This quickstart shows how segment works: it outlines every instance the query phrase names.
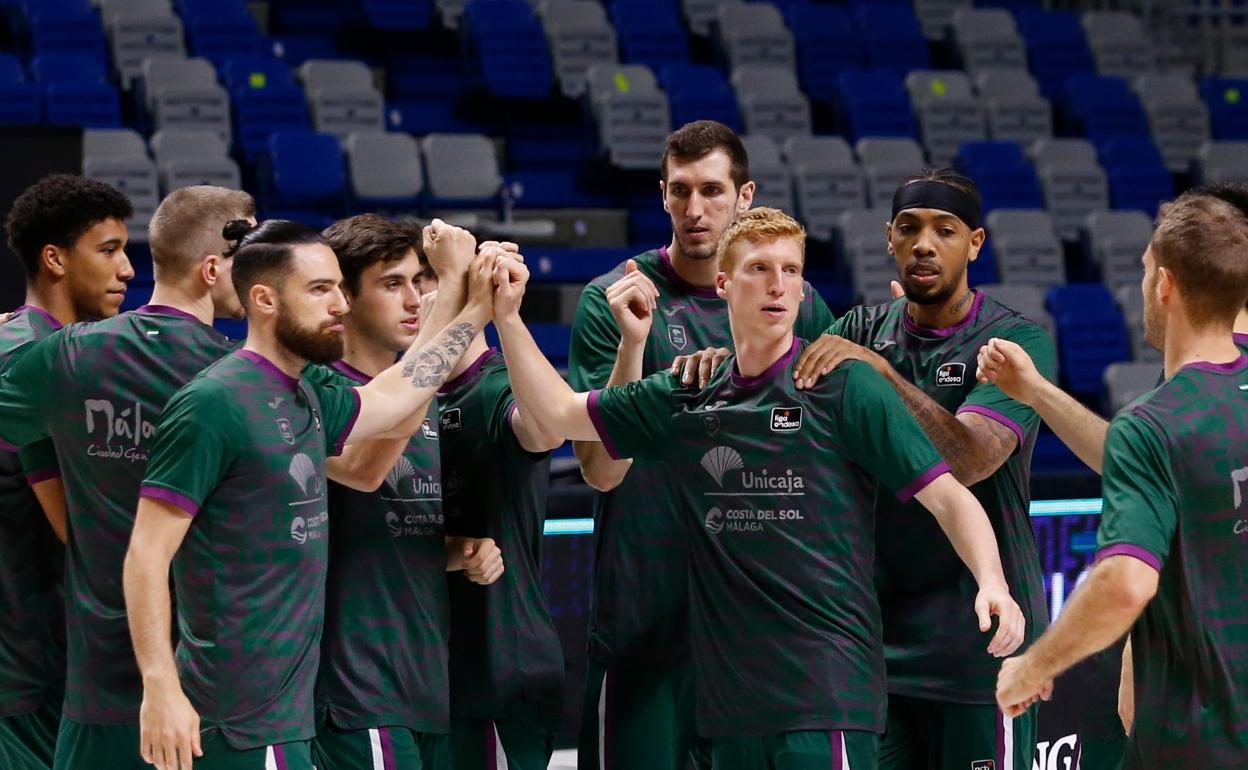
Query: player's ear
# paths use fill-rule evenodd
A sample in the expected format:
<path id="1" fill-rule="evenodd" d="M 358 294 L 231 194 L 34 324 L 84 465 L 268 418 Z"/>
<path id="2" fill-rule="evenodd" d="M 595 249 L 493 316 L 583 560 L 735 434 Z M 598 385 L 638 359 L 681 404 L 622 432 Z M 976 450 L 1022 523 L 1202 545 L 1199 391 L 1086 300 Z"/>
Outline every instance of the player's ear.
<path id="1" fill-rule="evenodd" d="M 727 274 L 721 271 L 717 273 L 715 281 L 716 293 L 722 299 L 726 299 L 726 288 Z"/>
<path id="2" fill-rule="evenodd" d="M 969 261 L 973 262 L 977 259 L 986 237 L 985 229 L 981 227 L 972 231 L 970 237 Z"/>
<path id="3" fill-rule="evenodd" d="M 219 279 L 220 273 L 220 265 L 221 257 L 218 255 L 210 254 L 201 261 L 200 270 L 200 276 L 204 283 L 210 287 L 214 286 Z"/>
<path id="4" fill-rule="evenodd" d="M 670 213 L 670 210 L 667 198 L 666 181 L 660 180 L 659 184 L 662 203 L 664 211 Z"/>
<path id="5" fill-rule="evenodd" d="M 40 261 L 42 268 L 48 271 L 53 277 L 60 278 L 66 274 L 66 256 L 61 248 L 54 245 L 48 244 L 43 247 L 40 256 Z"/>
<path id="6" fill-rule="evenodd" d="M 261 283 L 254 284 L 248 293 L 250 300 L 249 306 L 262 313 L 272 314 L 276 312 L 277 308 L 277 300 L 276 291 L 271 287 Z"/>
<path id="7" fill-rule="evenodd" d="M 891 221 L 886 223 L 886 237 L 887 251 L 889 255 L 895 257 L 896 255 L 891 239 L 892 231 L 892 225 Z"/>
<path id="8" fill-rule="evenodd" d="M 739 191 L 737 201 L 737 215 L 741 214 L 748 210 L 752 205 L 756 188 L 755 182 L 751 180 L 743 184 Z"/>

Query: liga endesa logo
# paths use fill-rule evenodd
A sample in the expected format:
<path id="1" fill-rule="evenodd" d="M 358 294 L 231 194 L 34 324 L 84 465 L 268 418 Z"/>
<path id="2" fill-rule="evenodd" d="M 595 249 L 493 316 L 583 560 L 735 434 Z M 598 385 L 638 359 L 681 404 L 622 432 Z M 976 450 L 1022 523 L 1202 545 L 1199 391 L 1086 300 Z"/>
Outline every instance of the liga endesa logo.
<path id="1" fill-rule="evenodd" d="M 800 430 L 802 422 L 803 407 L 773 407 L 770 413 L 770 431 L 775 432 L 795 432 Z"/>

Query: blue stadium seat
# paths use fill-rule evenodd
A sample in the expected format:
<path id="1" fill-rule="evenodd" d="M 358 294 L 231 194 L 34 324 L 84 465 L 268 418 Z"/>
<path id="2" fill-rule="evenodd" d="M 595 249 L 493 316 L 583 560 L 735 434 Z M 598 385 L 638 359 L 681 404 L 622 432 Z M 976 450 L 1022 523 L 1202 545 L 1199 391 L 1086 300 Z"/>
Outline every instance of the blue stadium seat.
<path id="1" fill-rule="evenodd" d="M 1072 75 L 1095 72 L 1095 66 L 1085 33 L 1079 20 L 1073 13 L 1022 8 L 1015 13 L 1019 31 L 1026 43 L 1030 70 L 1039 83 L 1043 95 L 1052 102 L 1064 98 L 1067 79 Z"/>
<path id="2" fill-rule="evenodd" d="M 419 31 L 429 27 L 433 11 L 433 0 L 356 0 L 367 26 L 378 29 L 397 31 Z"/>
<path id="3" fill-rule="evenodd" d="M 659 82 L 668 97 L 673 125 L 680 126 L 693 120 L 708 119 L 720 121 L 738 131 L 742 131 L 742 122 L 735 93 L 722 71 L 715 67 L 682 63 L 675 63 L 664 66 L 658 73 Z"/>
<path id="4" fill-rule="evenodd" d="M 996 208 L 1026 209 L 1044 207 L 1043 193 L 1038 177 L 1023 148 L 1014 142 L 1005 141 L 967 142 L 960 149 L 955 161 L 955 168 L 974 179 L 982 192 L 984 214 Z"/>
<path id="5" fill-rule="evenodd" d="M 1174 196 L 1173 180 L 1164 163 L 1161 153 L 1149 137 L 1117 137 L 1098 144 L 1098 157 L 1106 172 L 1109 182 L 1111 203 L 1115 209 L 1140 209 L 1154 217 L 1160 204 Z"/>
<path id="6" fill-rule="evenodd" d="M 929 46 L 914 8 L 909 2 L 879 2 L 875 0 L 855 0 L 850 6 L 856 18 L 871 66 L 878 69 L 890 69 L 902 74 L 915 69 L 928 69 L 932 67 Z"/>
<path id="7" fill-rule="evenodd" d="M 121 126 L 122 115 L 119 94 L 115 86 L 108 82 L 108 73 L 103 63 L 91 57 L 65 53 L 37 56 L 31 63 L 31 71 L 42 87 L 46 123 L 60 125 L 77 125 L 87 128 L 116 128 Z"/>
<path id="8" fill-rule="evenodd" d="M 21 63 L 17 58 L 7 54 L 0 54 L 0 123 L 23 124 L 39 123 L 41 119 L 41 98 L 39 88 L 25 81 L 25 74 Z"/>
<path id="9" fill-rule="evenodd" d="M 338 140 L 334 136 L 310 131 L 282 131 L 269 135 L 267 153 L 261 161 L 262 198 L 265 210 L 312 210 L 322 213 L 328 212 L 341 213 L 345 208 L 347 188 L 343 159 Z"/>
<path id="10" fill-rule="evenodd" d="M 1200 88 L 1201 93 L 1209 108 L 1213 138 L 1220 140 L 1248 140 L 1248 79 L 1238 79 L 1215 77 L 1207 77 L 1201 80 Z"/>
<path id="11" fill-rule="evenodd" d="M 533 282 L 568 283 L 586 283 L 598 276 L 608 272 L 624 261 L 636 255 L 641 250 L 629 247 L 623 248 L 550 248 L 541 246 L 527 250 L 526 262 L 531 270 Z"/>
<path id="12" fill-rule="evenodd" d="M 311 125 L 303 89 L 296 82 L 290 69 L 284 62 L 265 56 L 237 56 L 222 61 L 219 66 L 221 78 L 231 96 L 235 139 L 246 161 L 254 161 L 267 151 L 269 135 L 275 132 L 307 130 Z"/>
<path id="13" fill-rule="evenodd" d="M 836 97 L 836 76 L 844 70 L 865 68 L 868 64 L 867 48 L 852 15 L 845 9 L 837 6 L 796 3 L 786 7 L 786 21 L 795 38 L 799 79 L 806 94 L 814 102 L 833 102 Z"/>
<path id="14" fill-rule="evenodd" d="M 215 64 L 234 56 L 258 55 L 265 50 L 265 42 L 253 16 L 243 7 L 226 5 L 218 8 L 207 8 L 192 4 L 193 8 L 183 11 L 183 21 L 192 55 L 207 58 Z"/>
<path id="15" fill-rule="evenodd" d="M 471 0 L 466 7 L 461 25 L 471 46 L 468 55 L 475 60 L 485 87 L 490 94 L 501 97 L 540 99 L 549 96 L 553 80 L 553 72 L 543 26 L 527 0 Z M 506 45 L 499 45 L 498 41 L 506 41 Z"/>
<path id="16" fill-rule="evenodd" d="M 61 2 L 33 3 L 29 6 L 27 16 L 32 49 L 35 54 L 70 53 L 89 56 L 104 62 L 109 61 L 109 51 L 102 24 L 98 12 L 85 0 L 81 2 Z"/>
<path id="17" fill-rule="evenodd" d="M 1090 284 L 1076 284 L 1055 287 L 1046 294 L 1045 306 L 1054 320 L 1057 332 L 1059 369 L 1070 391 L 1086 399 L 1091 399 L 1099 394 L 1104 370 L 1111 362 L 1131 360 L 1129 341 L 1123 317 L 1110 291 L 1102 283 Z"/>
<path id="18" fill-rule="evenodd" d="M 1147 115 L 1138 97 L 1123 78 L 1090 74 L 1078 74 L 1070 77 L 1067 82 L 1067 116 L 1070 121 L 1069 129 L 1076 134 L 1084 134 L 1095 144 L 1115 137 L 1128 136 L 1149 137 L 1150 127 Z"/>
<path id="19" fill-rule="evenodd" d="M 633 64 L 646 64 L 656 71 L 669 64 L 689 62 L 690 56 L 688 36 L 682 23 L 676 4 L 667 0 L 614 0 L 610 7 L 611 18 L 617 32 L 621 62 Z"/>
<path id="20" fill-rule="evenodd" d="M 900 74 L 877 70 L 847 70 L 837 76 L 837 116 L 841 131 L 851 143 L 865 137 L 895 137 L 918 138 L 909 97 Z"/>

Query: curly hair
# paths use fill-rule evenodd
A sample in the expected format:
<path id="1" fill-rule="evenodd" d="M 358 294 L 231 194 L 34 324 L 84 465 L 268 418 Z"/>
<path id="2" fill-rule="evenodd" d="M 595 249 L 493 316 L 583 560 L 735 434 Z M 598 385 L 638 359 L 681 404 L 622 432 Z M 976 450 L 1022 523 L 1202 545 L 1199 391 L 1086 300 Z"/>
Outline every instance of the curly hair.
<path id="1" fill-rule="evenodd" d="M 5 224 L 9 247 L 21 260 L 27 277 L 33 279 L 37 274 L 42 251 L 47 244 L 69 249 L 94 225 L 108 219 L 127 220 L 133 213 L 133 206 L 124 194 L 107 184 L 78 175 L 57 174 L 44 177 L 19 195 L 9 212 Z"/>

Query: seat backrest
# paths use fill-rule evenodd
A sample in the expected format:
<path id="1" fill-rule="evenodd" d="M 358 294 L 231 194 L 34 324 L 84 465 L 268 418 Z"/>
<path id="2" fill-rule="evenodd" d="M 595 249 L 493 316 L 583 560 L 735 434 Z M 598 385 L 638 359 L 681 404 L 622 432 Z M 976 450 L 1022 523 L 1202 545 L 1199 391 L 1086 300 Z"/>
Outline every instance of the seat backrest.
<path id="1" fill-rule="evenodd" d="M 171 128 L 157 131 L 152 135 L 150 142 L 152 153 L 159 166 L 172 160 L 186 158 L 217 158 L 228 157 L 228 147 L 223 138 L 215 131 L 200 129 Z"/>
<path id="2" fill-rule="evenodd" d="M 952 28 L 959 43 L 963 45 L 1009 40 L 1021 40 L 1014 18 L 1007 10 L 1000 8 L 978 8 L 964 7 L 954 11 L 952 19 Z"/>
<path id="3" fill-rule="evenodd" d="M 1116 42 L 1129 42 L 1146 41 L 1147 38 L 1139 17 L 1132 13 L 1121 11 L 1087 11 L 1082 15 L 1081 22 L 1089 42 L 1094 48 L 1100 44 Z"/>
<path id="4" fill-rule="evenodd" d="M 838 136 L 794 136 L 784 140 L 783 153 L 790 166 L 796 170 L 805 169 L 846 168 L 857 166 L 852 150 L 846 140 Z"/>
<path id="5" fill-rule="evenodd" d="M 453 199 L 482 199 L 492 197 L 498 193 L 502 182 L 496 149 L 492 140 L 484 135 L 460 134 L 430 134 L 421 141 L 430 191 L 436 198 Z"/>
<path id="6" fill-rule="evenodd" d="M 31 63 L 31 72 L 39 83 L 107 83 L 107 71 L 103 63 L 93 57 L 66 53 L 57 53 L 49 55 L 35 56 Z"/>
<path id="7" fill-rule="evenodd" d="M 976 76 L 976 84 L 979 95 L 989 100 L 998 99 L 1012 101 L 1027 99 L 1040 98 L 1039 85 L 1033 76 L 1025 70 L 1005 69 L 990 69 L 979 72 Z"/>
<path id="8" fill-rule="evenodd" d="M 1110 363 L 1104 371 L 1103 380 L 1109 396 L 1111 410 L 1116 413 L 1144 394 L 1155 388 L 1162 372 L 1158 362 L 1131 361 Z"/>
<path id="9" fill-rule="evenodd" d="M 391 199 L 416 197 L 424 187 L 423 167 L 417 142 L 410 134 L 402 133 L 359 132 L 348 135 L 344 143 L 350 162 L 350 175 L 353 189 L 358 197 L 369 199 Z"/>
<path id="10" fill-rule="evenodd" d="M 974 93 L 969 79 L 964 72 L 952 70 L 914 70 L 907 74 L 905 81 L 906 88 L 914 104 L 924 106 L 938 103 L 943 99 L 964 101 L 974 100 Z"/>
<path id="11" fill-rule="evenodd" d="M 1036 168 L 1042 172 L 1054 168 L 1076 168 L 1099 165 L 1096 149 L 1089 140 L 1074 138 L 1040 139 L 1031 146 L 1029 153 Z"/>
<path id="12" fill-rule="evenodd" d="M 597 101 L 615 93 L 626 94 L 653 94 L 661 92 L 654 74 L 650 67 L 640 64 L 596 64 L 586 69 L 586 83 L 592 100 Z"/>
<path id="13" fill-rule="evenodd" d="M 1202 182 L 1222 181 L 1240 181 L 1248 183 L 1248 141 L 1209 141 L 1202 144 L 1198 154 Z"/>
<path id="14" fill-rule="evenodd" d="M 363 62 L 344 60 L 310 59 L 301 64 L 297 71 L 299 78 L 310 91 L 317 88 L 357 88 L 367 90 L 377 90 L 371 72 Z"/>
<path id="15" fill-rule="evenodd" d="M 1168 72 L 1166 73 L 1143 73 L 1136 77 L 1132 84 L 1135 91 L 1145 104 L 1197 104 L 1201 102 L 1197 85 L 1192 78 L 1182 73 Z"/>
<path id="16" fill-rule="evenodd" d="M 995 209 L 985 217 L 989 235 L 998 239 L 1005 238 L 1051 237 L 1056 240 L 1056 233 L 1052 218 L 1046 211 L 1039 209 Z"/>
<path id="17" fill-rule="evenodd" d="M 132 158 L 137 157 L 148 158 L 147 148 L 142 136 L 132 129 L 125 128 L 121 129 L 84 129 L 83 134 L 83 157 L 92 157 L 107 158 L 111 157 Z"/>
<path id="18" fill-rule="evenodd" d="M 194 86 L 217 85 L 217 79 L 215 70 L 209 61 L 203 58 L 187 58 L 161 55 L 149 57 L 143 60 L 142 72 L 149 105 L 162 88 L 169 86 Z"/>
<path id="19" fill-rule="evenodd" d="M 119 16 L 138 17 L 167 17 L 175 15 L 170 0 L 99 0 L 98 4 L 105 26 L 111 28 Z"/>
<path id="20" fill-rule="evenodd" d="M 756 33 L 787 33 L 787 29 L 780 11 L 773 5 L 763 2 L 736 4 L 731 3 L 718 6 L 717 11 L 720 35 L 727 39 Z"/>
<path id="21" fill-rule="evenodd" d="M 1086 219 L 1086 225 L 1094 250 L 1100 249 L 1107 240 L 1114 239 L 1120 243 L 1129 242 L 1140 244 L 1139 251 L 1142 255 L 1143 248 L 1151 238 L 1153 227 L 1148 215 L 1141 211 L 1097 211 L 1089 214 Z"/>
<path id="22" fill-rule="evenodd" d="M 602 5 L 591 0 L 547 0 L 542 9 L 541 13 L 548 31 L 560 30 L 565 31 L 595 29 L 612 29 L 605 10 Z"/>
<path id="23" fill-rule="evenodd" d="M 730 80 L 738 94 L 801 95 L 796 74 L 792 69 L 772 64 L 741 64 L 733 69 Z"/>
<path id="24" fill-rule="evenodd" d="M 903 138 L 866 138 L 858 140 L 855 148 L 865 170 L 870 173 L 875 169 L 913 168 L 915 174 L 921 170 L 925 162 L 922 150 L 914 140 Z"/>
<path id="25" fill-rule="evenodd" d="M 843 212 L 838 216 L 837 227 L 847 248 L 858 242 L 865 242 L 869 243 L 877 238 L 882 252 L 886 247 L 886 227 L 889 213 L 876 209 L 851 209 Z"/>

